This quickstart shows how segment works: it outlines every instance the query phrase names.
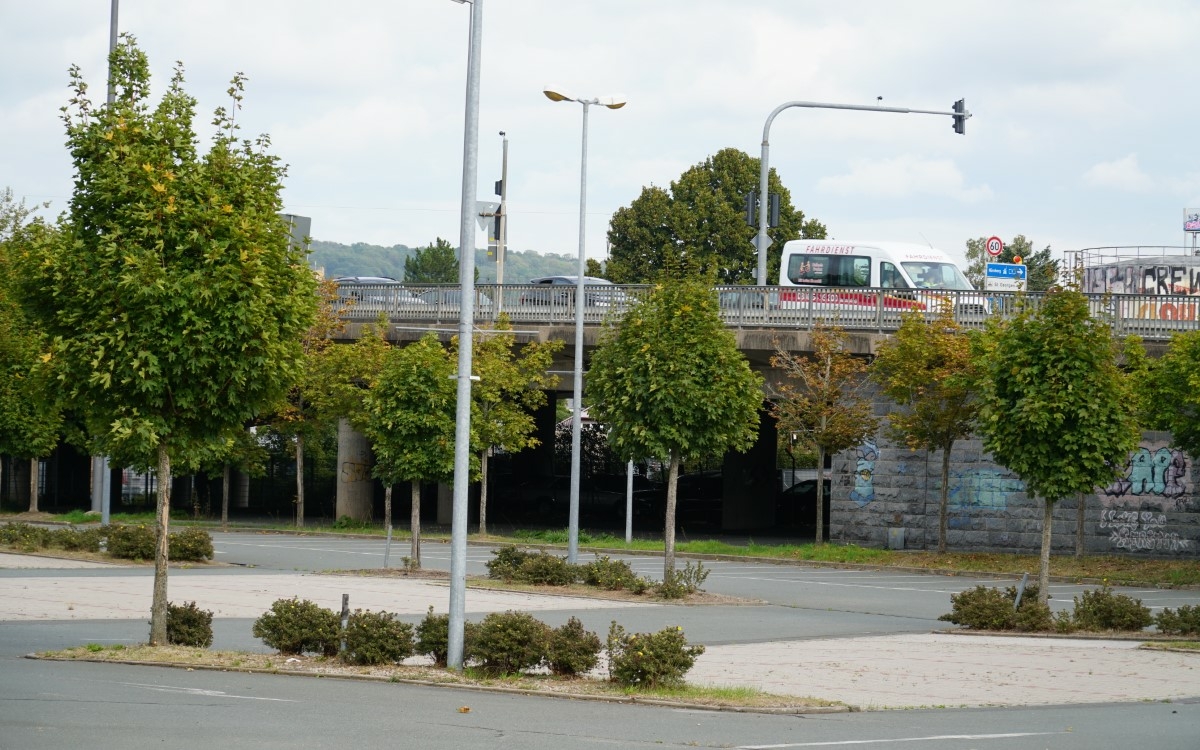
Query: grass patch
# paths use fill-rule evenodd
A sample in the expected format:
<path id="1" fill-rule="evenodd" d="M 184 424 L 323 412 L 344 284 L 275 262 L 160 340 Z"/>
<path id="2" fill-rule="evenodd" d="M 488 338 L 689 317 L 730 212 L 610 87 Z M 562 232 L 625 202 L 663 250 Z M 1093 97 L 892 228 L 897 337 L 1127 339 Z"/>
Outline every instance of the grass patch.
<path id="1" fill-rule="evenodd" d="M 1141 648 L 1153 650 L 1187 650 L 1200 652 L 1200 641 L 1162 641 L 1158 642 L 1148 642 L 1141 644 Z"/>
<path id="2" fill-rule="evenodd" d="M 94 644 L 86 646 L 40 653 L 37 657 L 57 660 L 139 662 L 235 671 L 261 671 L 275 673 L 303 673 L 329 677 L 367 678 L 393 682 L 416 681 L 446 685 L 483 686 L 553 695 L 602 697 L 618 699 L 647 699 L 675 701 L 716 708 L 787 709 L 799 710 L 840 706 L 845 704 L 820 699 L 772 694 L 750 688 L 730 687 L 681 686 L 655 689 L 630 689 L 597 677 L 562 677 L 545 674 L 489 675 L 479 670 L 468 669 L 461 673 L 424 664 L 361 666 L 346 665 L 337 659 L 308 655 L 283 659 L 277 654 L 250 653 L 175 646 L 111 646 L 93 650 Z"/>

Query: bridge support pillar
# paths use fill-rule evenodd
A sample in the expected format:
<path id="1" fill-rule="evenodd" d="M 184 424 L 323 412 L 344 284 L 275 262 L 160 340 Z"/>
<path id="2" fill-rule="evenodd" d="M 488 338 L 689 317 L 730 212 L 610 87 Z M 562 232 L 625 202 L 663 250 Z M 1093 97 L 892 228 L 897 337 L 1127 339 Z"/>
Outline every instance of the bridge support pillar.
<path id="1" fill-rule="evenodd" d="M 372 517 L 374 490 L 374 482 L 370 472 L 373 461 L 369 444 L 365 436 L 352 428 L 346 419 L 340 419 L 338 426 L 338 463 L 339 469 L 336 490 L 336 501 L 335 518 L 346 516 L 358 521 L 370 521 Z"/>

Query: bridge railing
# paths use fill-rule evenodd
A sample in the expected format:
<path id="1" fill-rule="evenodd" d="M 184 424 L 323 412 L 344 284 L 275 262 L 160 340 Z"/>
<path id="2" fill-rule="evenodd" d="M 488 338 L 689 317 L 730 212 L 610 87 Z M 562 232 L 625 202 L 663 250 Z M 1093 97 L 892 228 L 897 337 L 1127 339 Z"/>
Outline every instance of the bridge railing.
<path id="1" fill-rule="evenodd" d="M 956 322 L 968 329 L 982 329 L 990 318 L 1011 316 L 1024 306 L 1038 307 L 1044 295 L 1039 293 L 853 288 L 716 286 L 722 319 L 731 327 L 807 329 L 818 323 L 836 324 L 848 329 L 887 332 L 897 330 L 906 314 L 916 311 L 931 319 L 947 304 L 952 308 Z M 343 315 L 352 321 L 374 321 L 382 312 L 391 321 L 453 325 L 458 319 L 462 290 L 456 285 L 360 284 L 343 290 Z M 1200 297 L 1182 296 L 1088 294 L 1092 314 L 1108 319 L 1118 335 L 1136 334 L 1151 340 L 1168 339 L 1174 332 L 1200 329 Z M 513 323 L 572 325 L 575 320 L 575 287 L 520 284 L 494 285 L 475 286 L 474 317 L 477 324 L 492 323 L 503 311 Z M 597 324 L 621 315 L 651 288 L 645 285 L 586 286 L 583 310 L 585 324 Z"/>

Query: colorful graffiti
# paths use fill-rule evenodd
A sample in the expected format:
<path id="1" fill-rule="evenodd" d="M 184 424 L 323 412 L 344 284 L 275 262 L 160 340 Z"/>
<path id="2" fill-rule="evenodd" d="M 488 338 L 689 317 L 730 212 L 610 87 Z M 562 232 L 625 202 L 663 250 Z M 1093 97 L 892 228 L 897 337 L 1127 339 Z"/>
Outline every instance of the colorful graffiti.
<path id="1" fill-rule="evenodd" d="M 1190 549 L 1193 544 L 1193 540 L 1180 537 L 1178 533 L 1165 531 L 1167 515 L 1144 511 L 1125 511 L 1110 509 L 1101 512 L 1100 529 L 1110 529 L 1109 541 L 1115 548 L 1131 551 L 1177 552 Z"/>
<path id="2" fill-rule="evenodd" d="M 1187 455 L 1183 452 L 1160 443 L 1141 446 L 1131 454 L 1122 476 L 1100 492 L 1101 497 L 1118 498 L 1154 496 L 1177 502 L 1184 499 L 1192 493 L 1192 486 Z"/>
<path id="3" fill-rule="evenodd" d="M 956 511 L 975 509 L 1003 510 L 1007 508 L 1009 496 L 1015 492 L 1025 492 L 1025 485 L 1021 480 L 1010 476 L 1006 476 L 1005 472 L 991 469 L 969 469 L 971 470 L 951 472 L 951 481 L 948 493 L 948 503 L 950 508 Z"/>
<path id="4" fill-rule="evenodd" d="M 878 448 L 873 438 L 867 440 L 855 449 L 856 462 L 854 476 L 854 486 L 850 493 L 850 498 L 861 507 L 865 506 L 874 500 L 873 474 L 878 455 Z"/>
<path id="5" fill-rule="evenodd" d="M 1123 264 L 1089 268 L 1085 270 L 1085 291 L 1091 293 L 1140 294 L 1170 296 L 1175 295 L 1200 296 L 1200 265 L 1164 264 L 1131 262 Z"/>

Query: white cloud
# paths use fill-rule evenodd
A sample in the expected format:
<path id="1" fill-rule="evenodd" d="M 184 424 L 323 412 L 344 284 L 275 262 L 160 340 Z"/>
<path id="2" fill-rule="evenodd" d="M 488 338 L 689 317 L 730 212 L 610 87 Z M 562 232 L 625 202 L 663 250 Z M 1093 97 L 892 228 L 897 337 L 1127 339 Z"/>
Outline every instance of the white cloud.
<path id="1" fill-rule="evenodd" d="M 1092 187 L 1107 188 L 1136 192 L 1148 191 L 1153 185 L 1153 180 L 1141 170 L 1135 152 L 1124 157 L 1113 161 L 1097 163 L 1086 171 L 1083 176 L 1084 183 Z"/>
<path id="2" fill-rule="evenodd" d="M 952 161 L 945 159 L 923 160 L 910 154 L 896 158 L 875 160 L 858 159 L 851 163 L 851 170 L 848 174 L 821 178 L 817 185 L 818 191 L 828 191 L 836 194 L 899 198 L 918 195 L 947 197 L 967 204 L 990 199 L 993 193 L 989 186 L 967 187 L 962 174 Z"/>

